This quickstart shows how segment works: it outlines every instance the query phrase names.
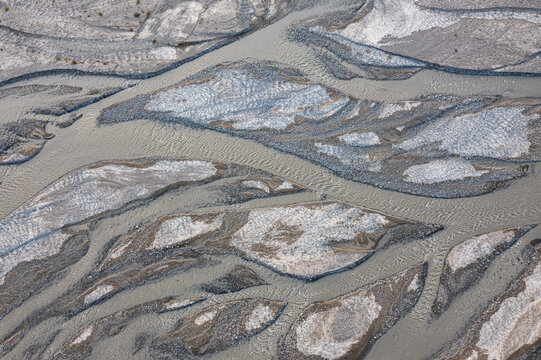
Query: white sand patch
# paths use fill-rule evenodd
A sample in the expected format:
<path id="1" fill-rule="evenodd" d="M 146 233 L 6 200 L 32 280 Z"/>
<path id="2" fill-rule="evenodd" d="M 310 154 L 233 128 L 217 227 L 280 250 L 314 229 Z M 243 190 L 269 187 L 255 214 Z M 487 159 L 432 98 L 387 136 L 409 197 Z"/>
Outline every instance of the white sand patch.
<path id="1" fill-rule="evenodd" d="M 14 163 L 21 162 L 28 159 L 29 157 L 25 155 L 24 155 L 20 152 L 15 152 L 2 157 L 0 157 L 0 165 L 5 165 Z"/>
<path id="2" fill-rule="evenodd" d="M 84 300 L 84 304 L 87 305 L 101 299 L 102 298 L 112 291 L 114 288 L 112 285 L 104 284 L 97 286 L 96 289 L 91 292 L 85 296 Z"/>
<path id="3" fill-rule="evenodd" d="M 418 274 L 415 274 L 414 278 L 412 280 L 407 289 L 408 292 L 413 291 L 415 291 L 420 288 L 421 282 L 420 283 Z"/>
<path id="4" fill-rule="evenodd" d="M 414 137 L 401 143 L 397 147 L 407 150 L 434 143 L 439 143 L 439 148 L 453 154 L 465 156 L 481 156 L 505 159 L 512 159 L 528 154 L 531 143 L 528 139 L 529 131 L 529 121 L 539 118 L 539 114 L 523 115 L 524 108 L 505 107 L 496 107 L 476 113 L 442 119 L 429 126 Z"/>
<path id="5" fill-rule="evenodd" d="M 366 213 L 361 209 L 337 203 L 319 205 L 312 208 L 304 206 L 263 208 L 251 210 L 246 224 L 234 234 L 231 244 L 251 258 L 268 265 L 282 272 L 303 276 L 311 276 L 330 271 L 339 269 L 365 256 L 364 252 L 334 252 L 332 248 L 333 242 L 352 240 L 362 233 L 370 234 L 388 223 L 387 219 L 380 214 Z M 272 254 L 257 249 L 259 244 L 275 249 Z"/>
<path id="6" fill-rule="evenodd" d="M 541 317 L 541 264 L 537 264 L 532 274 L 524 279 L 525 289 L 520 293 L 513 297 L 509 297 L 502 302 L 499 308 L 482 327 L 480 332 L 479 339 L 476 345 L 482 354 L 488 355 L 488 360 L 503 360 L 508 359 L 511 355 L 522 347 L 529 344 L 533 344 L 541 338 L 541 323 L 539 320 Z"/>
<path id="7" fill-rule="evenodd" d="M 125 249 L 130 245 L 130 242 L 127 242 L 114 250 L 111 254 L 110 257 L 111 259 L 115 259 L 123 255 Z"/>
<path id="8" fill-rule="evenodd" d="M 184 308 L 195 303 L 199 301 L 199 299 L 196 300 L 192 299 L 183 299 L 185 300 L 174 301 L 170 302 L 165 305 L 166 310 L 175 310 L 179 309 Z"/>
<path id="9" fill-rule="evenodd" d="M 373 321 L 377 319 L 382 308 L 379 304 L 376 303 L 374 295 L 368 295 L 364 292 L 357 295 L 347 298 L 341 300 L 342 305 L 325 311 L 310 314 L 304 321 L 297 325 L 296 329 L 297 343 L 297 349 L 306 355 L 315 355 L 330 360 L 338 359 L 346 354 L 354 344 L 361 340 L 368 330 Z M 337 324 L 340 324 L 341 332 L 341 339 L 337 341 L 337 336 L 332 333 Z"/>
<path id="10" fill-rule="evenodd" d="M 478 260 L 490 255 L 499 246 L 507 243 L 513 240 L 514 236 L 514 232 L 509 230 L 505 231 L 503 230 L 480 235 L 467 240 L 457 245 L 451 249 L 446 259 L 446 263 L 449 265 L 450 269 L 454 272 L 471 264 Z"/>
<path id="11" fill-rule="evenodd" d="M 294 189 L 294 187 L 292 183 L 288 181 L 285 181 L 275 189 L 275 191 L 279 191 L 292 190 Z"/>
<path id="12" fill-rule="evenodd" d="M 207 221 L 203 220 L 199 221 L 195 220 L 193 216 L 177 216 L 164 221 L 155 235 L 155 241 L 148 247 L 151 249 L 158 249 L 174 245 L 204 234 L 209 233 L 218 229 L 223 225 L 223 214 L 220 214 L 211 221 Z"/>
<path id="13" fill-rule="evenodd" d="M 93 327 L 94 326 L 90 325 L 81 332 L 79 336 L 74 339 L 71 344 L 74 345 L 81 343 L 91 336 L 91 335 L 93 331 Z"/>
<path id="14" fill-rule="evenodd" d="M 274 311 L 267 305 L 259 304 L 250 314 L 245 324 L 246 331 L 252 331 L 257 330 L 265 326 L 270 323 L 274 319 L 276 315 Z"/>
<path id="15" fill-rule="evenodd" d="M 151 51 L 151 53 L 157 61 L 158 60 L 173 60 L 177 58 L 177 56 L 176 49 L 172 47 L 161 47 L 159 48 Z"/>
<path id="16" fill-rule="evenodd" d="M 345 147 L 319 143 L 314 143 L 314 146 L 317 148 L 318 152 L 334 157 L 340 160 L 343 164 L 352 166 L 353 165 L 359 166 L 363 166 L 367 164 L 370 160 L 369 156 L 363 153 L 359 153 Z"/>
<path id="17" fill-rule="evenodd" d="M 160 14 L 154 15 L 147 19 L 138 37 L 145 38 L 163 37 L 169 39 L 176 39 L 179 41 L 186 40 L 194 30 L 199 19 L 204 10 L 203 4 L 193 1 L 182 2 L 174 8 L 166 10 Z"/>
<path id="18" fill-rule="evenodd" d="M 268 3 L 268 12 L 266 16 L 267 19 L 270 18 L 276 14 L 278 9 L 276 2 L 276 0 L 270 0 Z"/>
<path id="19" fill-rule="evenodd" d="M 415 165 L 410 167 L 404 171 L 405 181 L 416 183 L 430 184 L 463 179 L 482 176 L 484 174 L 488 173 L 488 170 L 477 171 L 473 166 L 463 159 L 452 159 L 450 160 L 434 160 L 422 165 Z"/>
<path id="20" fill-rule="evenodd" d="M 200 326 L 209 321 L 213 320 L 215 317 L 217 313 L 217 310 L 213 310 L 213 311 L 206 312 L 195 319 L 195 321 L 196 325 Z"/>
<path id="21" fill-rule="evenodd" d="M 18 264 L 22 262 L 26 262 L 51 256 L 59 252 L 64 242 L 69 237 L 60 231 L 58 231 L 49 235 L 42 237 L 37 240 L 17 249 L 12 252 L 0 257 L 0 286 L 4 283 L 6 274 Z"/>
<path id="22" fill-rule="evenodd" d="M 349 133 L 338 137 L 339 140 L 351 146 L 365 147 L 366 146 L 372 146 L 380 143 L 380 140 L 377 134 L 373 132 L 369 132 L 365 133 Z"/>
<path id="23" fill-rule="evenodd" d="M 313 143 L 319 153 L 322 153 L 336 158 L 345 165 L 360 169 L 365 169 L 372 172 L 376 172 L 381 170 L 381 161 L 371 160 L 369 155 L 365 154 L 362 150 L 354 147 L 342 146 L 338 146 L 320 143 Z"/>
<path id="24" fill-rule="evenodd" d="M 415 102 L 407 101 L 403 103 L 395 103 L 385 104 L 383 108 L 379 114 L 378 113 L 378 118 L 381 119 L 387 118 L 395 113 L 402 111 L 408 111 L 421 105 L 421 102 Z"/>
<path id="25" fill-rule="evenodd" d="M 350 24 L 342 30 L 336 32 L 353 41 L 375 46 L 388 45 L 393 44 L 393 39 L 401 39 L 419 31 L 429 30 L 433 28 L 444 28 L 459 22 L 462 18 L 473 19 L 500 19 L 505 20 L 518 19 L 536 23 L 541 23 L 541 17 L 537 14 L 527 12 L 513 11 L 470 12 L 456 13 L 445 11 L 428 9 L 416 5 L 413 0 L 375 0 L 373 10 L 358 22 Z"/>
<path id="26" fill-rule="evenodd" d="M 270 74 L 262 78 L 255 75 L 244 69 L 224 69 L 218 71 L 214 77 L 207 82 L 185 86 L 165 91 L 153 96 L 145 108 L 150 111 L 163 112 L 169 112 L 174 116 L 187 119 L 193 122 L 206 125 L 216 121 L 221 121 L 231 123 L 232 127 L 239 130 L 276 129 L 284 129 L 289 125 L 294 123 L 297 116 L 301 116 L 311 120 L 320 120 L 335 113 L 349 102 L 348 97 L 331 98 L 325 89 L 319 85 L 285 81 L 277 74 Z"/>
<path id="27" fill-rule="evenodd" d="M 242 184 L 244 187 L 262 190 L 263 191 L 267 193 L 270 193 L 270 189 L 266 184 L 261 181 L 257 180 L 245 180 L 247 181 L 243 181 Z"/>
<path id="28" fill-rule="evenodd" d="M 349 50 L 351 56 L 355 59 L 356 63 L 369 66 L 402 67 L 425 67 L 427 64 L 421 61 L 398 55 L 353 41 L 341 35 L 330 32 L 319 26 L 315 26 L 309 30 L 309 31 L 330 39 L 342 45 Z"/>
<path id="29" fill-rule="evenodd" d="M 47 187 L 34 198 L 16 210 L 9 216 L 0 222 L 0 277 L 20 262 L 38 259 L 53 255 L 61 249 L 62 242 L 68 238 L 59 231 L 64 226 L 80 222 L 86 219 L 111 210 L 120 208 L 130 202 L 150 196 L 157 191 L 172 184 L 183 181 L 199 181 L 215 175 L 217 170 L 213 164 L 205 161 L 175 161 L 163 160 L 146 167 L 109 164 L 96 167 L 91 166 L 76 171 L 60 179 Z"/>

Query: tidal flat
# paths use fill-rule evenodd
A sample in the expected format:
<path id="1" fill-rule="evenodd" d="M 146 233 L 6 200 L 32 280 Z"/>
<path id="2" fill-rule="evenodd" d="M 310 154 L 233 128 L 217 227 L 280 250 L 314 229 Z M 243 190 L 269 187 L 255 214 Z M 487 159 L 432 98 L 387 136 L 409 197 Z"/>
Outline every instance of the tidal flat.
<path id="1" fill-rule="evenodd" d="M 520 0 L 189 0 L 77 0 L 0 1 L 0 359 L 194 359 L 541 360 L 541 173 L 541 2 Z"/>

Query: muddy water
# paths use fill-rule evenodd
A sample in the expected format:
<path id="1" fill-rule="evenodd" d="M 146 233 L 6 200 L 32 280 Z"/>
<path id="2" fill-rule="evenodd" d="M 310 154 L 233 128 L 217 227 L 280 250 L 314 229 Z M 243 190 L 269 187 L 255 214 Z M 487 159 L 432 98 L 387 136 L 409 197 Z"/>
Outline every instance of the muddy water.
<path id="1" fill-rule="evenodd" d="M 428 278 L 422 295 L 416 307 L 377 342 L 366 359 L 421 359 L 428 356 L 453 338 L 487 302 L 502 291 L 513 277 L 524 265 L 519 254 L 530 240 L 541 237 L 541 227 L 534 228 L 512 248 L 496 259 L 486 274 L 473 290 L 459 297 L 437 321 L 430 318 L 430 307 L 435 298 L 444 257 L 452 246 L 475 235 L 508 227 L 537 224 L 541 218 L 541 171 L 535 163 L 531 169 L 531 175 L 514 182 L 507 188 L 482 196 L 459 199 L 432 199 L 383 190 L 340 178 L 327 169 L 297 157 L 274 150 L 252 141 L 209 130 L 192 129 L 182 125 L 156 123 L 143 120 L 98 127 L 96 119 L 102 109 L 132 97 L 172 85 L 208 67 L 224 62 L 247 59 L 279 61 L 300 69 L 310 78 L 355 97 L 378 100 L 407 100 L 431 93 L 462 95 L 500 95 L 507 98 L 539 96 L 540 78 L 494 77 L 470 76 L 430 71 L 423 71 L 404 81 L 375 81 L 360 79 L 341 81 L 327 75 L 323 67 L 306 46 L 287 41 L 283 33 L 291 24 L 328 11 L 325 6 L 289 15 L 268 27 L 168 72 L 146 80 L 129 81 L 113 77 L 45 76 L 12 84 L 6 87 L 34 84 L 66 84 L 85 87 L 135 85 L 112 96 L 78 110 L 83 117 L 70 127 L 62 129 L 49 124 L 48 130 L 55 134 L 37 157 L 23 164 L 0 168 L 0 219 L 4 217 L 62 175 L 87 164 L 102 160 L 151 157 L 192 158 L 246 165 L 284 178 L 312 191 L 303 193 L 250 201 L 234 208 L 252 208 L 312 201 L 323 198 L 340 200 L 401 218 L 444 225 L 445 229 L 426 239 L 381 251 L 356 268 L 309 283 L 279 275 L 261 265 L 249 265 L 272 286 L 259 286 L 239 292 L 212 297 L 204 304 L 195 305 L 185 310 L 159 315 L 148 314 L 134 321 L 117 337 L 98 343 L 93 352 L 93 359 L 147 358 L 144 352 L 127 355 L 125 351 L 139 332 L 158 333 L 157 326 L 170 327 L 182 316 L 193 313 L 210 304 L 250 296 L 286 301 L 288 305 L 274 325 L 240 345 L 216 354 L 210 358 L 223 359 L 272 358 L 276 351 L 276 343 L 303 307 L 315 301 L 330 299 L 424 261 L 429 261 Z M 50 303 L 91 269 L 107 241 L 137 225 L 170 213 L 202 213 L 207 211 L 229 209 L 233 206 L 207 206 L 213 192 L 171 192 L 144 206 L 101 221 L 91 233 L 90 250 L 84 258 L 71 267 L 67 276 L 7 315 L 0 323 L 0 338 L 4 338 L 30 313 Z M 45 358 L 91 320 L 167 295 L 180 295 L 190 297 L 206 295 L 193 285 L 212 280 L 239 264 L 248 264 L 245 260 L 231 255 L 219 257 L 222 262 L 203 271 L 191 270 L 120 293 L 103 303 L 94 306 L 62 324 L 62 329 L 44 354 Z M 16 359 L 29 344 L 50 335 L 49 329 L 58 327 L 59 319 L 51 319 L 36 326 L 6 358 Z M 35 95 L 18 98 L 15 106 L 0 103 L 7 116 L 19 117 L 36 104 L 48 101 Z"/>

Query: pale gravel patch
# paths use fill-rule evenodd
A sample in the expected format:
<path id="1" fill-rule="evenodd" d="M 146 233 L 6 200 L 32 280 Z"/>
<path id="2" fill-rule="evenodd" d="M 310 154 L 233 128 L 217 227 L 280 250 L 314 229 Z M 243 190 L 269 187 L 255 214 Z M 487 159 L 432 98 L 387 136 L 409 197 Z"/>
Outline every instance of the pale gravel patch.
<path id="1" fill-rule="evenodd" d="M 266 17 L 267 19 L 272 17 L 277 13 L 278 9 L 277 4 L 276 5 L 277 0 L 270 0 L 268 3 L 268 12 L 266 15 Z"/>
<path id="2" fill-rule="evenodd" d="M 459 13 L 429 9 L 418 6 L 411 0 L 375 0 L 373 10 L 365 16 L 358 22 L 352 23 L 343 29 L 335 32 L 353 41 L 375 46 L 390 45 L 394 43 L 393 39 L 399 39 L 407 37 L 417 32 L 429 30 L 433 28 L 444 28 L 457 23 L 463 19 L 520 20 L 536 23 L 541 23 L 541 17 L 537 14 L 528 12 L 514 11 L 467 12 Z"/>
<path id="3" fill-rule="evenodd" d="M 452 159 L 450 160 L 434 160 L 422 165 L 415 165 L 410 167 L 403 172 L 403 176 L 405 176 L 405 181 L 409 182 L 427 184 L 440 183 L 440 182 L 461 180 L 467 178 L 479 177 L 489 172 L 488 170 L 477 171 L 473 166 L 463 159 Z"/>
<path id="4" fill-rule="evenodd" d="M 467 240 L 457 245 L 451 249 L 446 259 L 446 262 L 452 271 L 455 272 L 460 269 L 464 268 L 478 260 L 492 254 L 497 246 L 508 243 L 514 239 L 514 232 L 509 230 L 508 231 L 502 230 L 477 236 Z"/>
<path id="5" fill-rule="evenodd" d="M 379 49 L 353 41 L 345 37 L 335 33 L 329 32 L 320 26 L 316 26 L 309 29 L 309 31 L 316 34 L 330 39 L 348 48 L 353 58 L 360 64 L 371 66 L 377 66 L 396 67 L 400 68 L 405 67 L 423 67 L 427 64 L 421 61 L 393 54 Z"/>
<path id="6" fill-rule="evenodd" d="M 169 185 L 183 181 L 199 181 L 215 175 L 217 170 L 213 163 L 202 161 L 183 161 L 161 160 L 147 167 L 135 167 L 117 164 L 108 164 L 97 167 L 85 167 L 65 176 L 48 186 L 36 196 L 0 222 L 0 286 L 4 281 L 5 275 L 20 262 L 42 259 L 58 253 L 68 236 L 61 233 L 61 228 L 67 225 L 77 223 L 91 217 L 123 206 L 132 201 L 147 197 Z"/>
<path id="7" fill-rule="evenodd" d="M 31 157 L 26 156 L 19 152 L 14 152 L 14 153 L 6 155 L 4 158 L 0 158 L 0 165 L 13 164 L 11 163 L 22 162 L 27 160 Z"/>
<path id="8" fill-rule="evenodd" d="M 370 146 L 376 145 L 380 143 L 380 139 L 377 134 L 373 132 L 361 133 L 353 132 L 355 133 L 350 133 L 339 136 L 338 139 L 348 145 L 353 146 L 361 147 Z"/>
<path id="9" fill-rule="evenodd" d="M 341 300 L 341 305 L 321 312 L 311 314 L 295 328 L 297 340 L 297 349 L 306 355 L 315 355 L 330 360 L 338 359 L 348 353 L 352 346 L 361 340 L 368 330 L 373 321 L 377 319 L 382 308 L 375 300 L 374 294 L 369 295 L 364 291 L 359 294 Z M 336 322 L 348 327 L 348 334 L 341 341 L 337 340 L 335 334 L 333 334 L 333 326 Z"/>
<path id="10" fill-rule="evenodd" d="M 93 331 L 93 325 L 90 325 L 82 331 L 80 335 L 71 342 L 71 345 L 76 345 L 83 342 L 84 341 L 91 336 L 91 335 Z"/>
<path id="11" fill-rule="evenodd" d="M 204 10 L 204 7 L 201 3 L 193 1 L 188 1 L 184 2 L 181 2 L 177 7 L 167 10 L 160 14 L 152 16 L 146 20 L 143 28 L 138 36 L 140 38 L 153 38 L 157 36 L 167 38 L 174 38 L 184 40 L 188 38 L 195 28 L 200 17 Z"/>
<path id="12" fill-rule="evenodd" d="M 58 231 L 48 235 L 44 236 L 35 241 L 23 246 L 4 256 L 0 257 L 0 285 L 3 285 L 5 280 L 5 275 L 18 264 L 23 262 L 27 262 L 44 258 L 51 256 L 59 252 L 65 240 L 67 240 L 68 236 L 60 231 Z"/>
<path id="13" fill-rule="evenodd" d="M 155 192 L 177 182 L 190 181 L 200 181 L 216 175 L 217 169 L 212 163 L 203 161 L 176 161 L 164 160 L 147 167 L 130 166 L 115 164 L 109 164 L 93 168 L 83 168 L 65 176 L 47 187 L 31 200 L 16 210 L 0 223 L 0 252 L 2 256 L 41 237 L 58 230 L 64 226 L 82 221 L 88 218 L 110 210 L 119 208 L 132 201 L 150 196 Z"/>
<path id="14" fill-rule="evenodd" d="M 253 23 L 256 18 L 264 14 L 265 10 L 262 0 L 245 0 L 238 2 L 232 2 L 229 0 L 219 0 L 206 5 L 205 13 L 203 13 L 196 29 L 197 31 L 199 28 L 199 24 L 206 23 L 207 32 L 212 32 L 216 27 L 224 29 L 230 28 L 232 24 L 236 24 L 239 33 L 252 28 Z"/>
<path id="15" fill-rule="evenodd" d="M 420 282 L 418 274 L 415 274 L 414 278 L 412 280 L 407 289 L 408 292 L 413 291 L 415 291 L 419 289 L 421 285 L 421 280 Z"/>
<path id="16" fill-rule="evenodd" d="M 177 301 L 171 302 L 166 304 L 165 308 L 168 310 L 174 310 L 183 308 L 193 304 L 199 300 L 186 299 L 181 301 Z"/>
<path id="17" fill-rule="evenodd" d="M 541 301 L 541 264 L 537 264 L 532 274 L 524 279 L 525 289 L 515 296 L 505 299 L 500 305 L 497 311 L 482 326 L 476 346 L 483 355 L 488 355 L 488 360 L 503 360 L 509 358 L 509 356 L 522 347 L 529 344 L 533 344 L 541 338 Z"/>
<path id="18" fill-rule="evenodd" d="M 349 102 L 349 98 L 343 97 L 336 99 L 331 98 L 326 89 L 316 84 L 306 84 L 298 82 L 293 82 L 281 79 L 273 73 L 263 79 L 243 69 L 222 69 L 217 72 L 215 76 L 204 83 L 183 86 L 153 95 L 145 107 L 147 111 L 168 112 L 177 117 L 187 119 L 192 122 L 206 125 L 216 121 L 230 122 L 232 127 L 239 130 L 276 129 L 284 129 L 289 125 L 294 123 L 297 115 L 312 120 L 319 120 L 332 115 L 343 107 Z"/>
<path id="19" fill-rule="evenodd" d="M 151 54 L 158 60 L 175 60 L 177 57 L 176 49 L 172 47 L 162 47 L 151 51 Z"/>
<path id="20" fill-rule="evenodd" d="M 436 27 L 447 27 L 459 21 L 459 19 L 456 15 L 445 13 L 437 13 L 428 9 L 424 9 L 415 5 L 412 1 L 396 0 L 375 0 L 373 10 L 358 22 L 350 24 L 342 30 L 337 31 L 339 34 L 354 41 L 376 46 L 389 43 L 385 40 L 389 38 L 401 38 L 406 37 L 416 32 L 430 29 Z"/>
<path id="21" fill-rule="evenodd" d="M 381 170 L 381 161 L 377 161 L 371 160 L 369 155 L 363 153 L 361 149 L 356 149 L 355 147 L 341 146 L 319 143 L 313 143 L 319 153 L 322 153 L 336 158 L 345 165 L 365 169 L 372 172 L 377 172 Z"/>
<path id="22" fill-rule="evenodd" d="M 504 159 L 513 159 L 529 153 L 531 144 L 528 138 L 530 121 L 539 118 L 538 114 L 523 115 L 524 107 L 496 107 L 480 112 L 442 119 L 430 125 L 414 137 L 395 146 L 401 149 L 410 150 L 438 142 L 439 148 L 453 154 L 464 156 L 480 156 Z"/>
<path id="23" fill-rule="evenodd" d="M 270 323 L 274 319 L 276 315 L 274 311 L 267 305 L 259 304 L 250 314 L 245 324 L 246 331 L 252 331 L 257 330 Z"/>
<path id="24" fill-rule="evenodd" d="M 388 117 L 398 112 L 403 111 L 408 111 L 413 109 L 421 105 L 421 102 L 405 101 L 407 102 L 401 103 L 393 103 L 385 104 L 383 108 L 378 115 L 378 119 L 383 119 Z"/>
<path id="25" fill-rule="evenodd" d="M 279 191 L 290 190 L 294 189 L 294 187 L 292 183 L 288 181 L 284 181 L 284 182 L 274 190 Z"/>
<path id="26" fill-rule="evenodd" d="M 379 161 L 371 161 L 371 162 L 367 168 L 368 171 L 373 172 L 377 172 L 381 171 L 382 167 L 381 162 Z"/>
<path id="27" fill-rule="evenodd" d="M 215 317 L 217 313 L 217 310 L 212 310 L 214 311 L 209 311 L 197 317 L 194 321 L 196 325 L 200 326 L 209 321 L 213 320 Z"/>
<path id="28" fill-rule="evenodd" d="M 257 180 L 245 180 L 247 181 L 243 181 L 242 184 L 244 187 L 262 190 L 263 191 L 268 194 L 269 192 L 270 194 L 270 189 L 266 184 L 261 181 Z"/>
<path id="29" fill-rule="evenodd" d="M 84 300 L 84 304 L 87 305 L 96 301 L 102 298 L 112 291 L 115 288 L 111 285 L 107 284 L 103 284 L 98 286 L 94 290 L 85 296 Z"/>
<path id="30" fill-rule="evenodd" d="M 326 144 L 320 143 L 314 143 L 314 145 L 319 152 L 339 159 L 343 164 L 348 165 L 364 165 L 370 162 L 369 156 L 363 153 L 362 154 L 354 152 L 349 149 L 345 147 Z"/>
<path id="31" fill-rule="evenodd" d="M 181 243 L 185 241 L 204 234 L 209 233 L 218 229 L 223 225 L 223 214 L 219 214 L 211 223 L 204 220 L 200 221 L 194 221 L 192 216 L 178 216 L 168 219 L 162 223 L 154 238 L 154 242 L 149 247 L 149 249 L 159 249 Z"/>
<path id="32" fill-rule="evenodd" d="M 360 209 L 337 203 L 319 205 L 315 208 L 310 208 L 302 205 L 291 207 L 282 207 L 259 209 L 255 209 L 249 212 L 247 223 L 234 234 L 230 243 L 251 259 L 256 260 L 282 272 L 302 276 L 313 276 L 339 269 L 364 257 L 365 253 L 353 252 L 335 253 L 331 246 L 333 242 L 352 240 L 362 233 L 370 234 L 376 231 L 389 222 L 383 215 L 372 213 L 367 213 Z M 271 254 L 255 250 L 259 243 L 277 249 Z"/>
<path id="33" fill-rule="evenodd" d="M 130 245 L 130 242 L 127 242 L 114 250 L 110 255 L 110 259 L 115 259 L 123 255 L 125 249 Z"/>

